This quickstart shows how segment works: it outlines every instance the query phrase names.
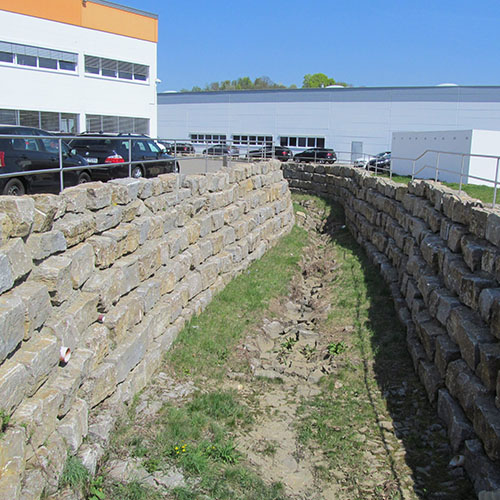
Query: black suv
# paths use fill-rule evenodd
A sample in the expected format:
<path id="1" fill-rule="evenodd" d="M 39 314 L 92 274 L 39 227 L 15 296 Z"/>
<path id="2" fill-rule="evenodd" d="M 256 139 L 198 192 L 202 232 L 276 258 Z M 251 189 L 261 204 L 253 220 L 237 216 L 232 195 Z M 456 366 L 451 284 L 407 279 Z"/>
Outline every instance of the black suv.
<path id="1" fill-rule="evenodd" d="M 333 164 L 337 160 L 337 156 L 333 149 L 321 148 L 311 148 L 299 153 L 295 154 L 294 159 L 297 162 L 310 162 L 325 163 L 329 163 Z"/>
<path id="2" fill-rule="evenodd" d="M 41 129 L 19 126 L 0 126 L 0 174 L 16 173 L 59 168 L 59 139 L 54 135 Z M 7 177 L 0 178 L 0 193 L 7 195 L 22 195 L 28 192 L 60 192 L 60 173 L 57 171 L 38 174 Z M 62 141 L 62 162 L 64 168 L 81 166 L 82 169 L 63 171 L 63 179 L 64 187 L 90 181 L 91 179 L 87 161 L 69 148 L 66 144 Z M 20 136 L 11 138 L 1 136 Z"/>
<path id="3" fill-rule="evenodd" d="M 252 150 L 248 152 L 247 157 L 250 158 L 262 159 L 266 158 L 272 158 L 274 152 L 274 157 L 280 161 L 285 162 L 292 158 L 293 156 L 292 152 L 289 148 L 280 146 L 265 146 L 261 148 L 256 150 Z"/>
<path id="4" fill-rule="evenodd" d="M 132 164 L 131 171 L 131 176 L 135 178 L 152 177 L 164 173 L 176 172 L 179 170 L 178 163 L 174 161 L 173 157 L 165 152 L 149 137 L 136 135 L 112 134 L 89 134 L 85 133 L 70 142 L 71 147 L 87 160 L 90 166 L 98 164 L 104 166 L 91 169 L 91 180 L 105 180 L 129 176 L 129 167 L 127 163 L 129 159 L 129 147 L 131 143 L 131 153 L 130 157 L 132 162 L 141 162 Z"/>

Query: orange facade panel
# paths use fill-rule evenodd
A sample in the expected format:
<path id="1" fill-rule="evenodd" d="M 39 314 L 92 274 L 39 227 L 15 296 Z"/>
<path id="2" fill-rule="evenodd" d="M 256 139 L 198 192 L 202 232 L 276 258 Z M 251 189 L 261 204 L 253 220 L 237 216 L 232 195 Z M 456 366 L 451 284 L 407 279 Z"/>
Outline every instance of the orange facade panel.
<path id="1" fill-rule="evenodd" d="M 107 32 L 153 42 L 158 42 L 158 22 L 157 18 L 136 12 L 132 12 L 115 4 L 106 5 L 104 1 L 97 2 L 78 0 L 0 0 L 0 10 L 21 14 Z"/>

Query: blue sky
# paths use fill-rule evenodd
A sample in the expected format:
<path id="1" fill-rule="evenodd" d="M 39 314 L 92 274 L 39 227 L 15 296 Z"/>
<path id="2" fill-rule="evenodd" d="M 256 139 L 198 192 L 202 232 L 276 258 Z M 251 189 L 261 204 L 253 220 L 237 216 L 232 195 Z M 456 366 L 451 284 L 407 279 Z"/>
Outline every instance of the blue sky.
<path id="1" fill-rule="evenodd" d="M 160 91 L 203 86 L 210 82 L 247 76 L 253 79 L 264 75 L 279 83 L 301 86 L 304 74 L 321 72 L 340 81 L 345 81 L 356 86 L 389 86 L 434 85 L 441 83 L 455 83 L 463 85 L 500 85 L 500 67 L 497 56 L 500 51 L 500 2 L 493 0 L 357 0 L 308 0 L 255 0 L 247 2 L 220 0 L 213 2 L 201 1 L 117 0 L 122 4 L 159 14 L 158 73 L 162 82 L 158 87 Z"/>

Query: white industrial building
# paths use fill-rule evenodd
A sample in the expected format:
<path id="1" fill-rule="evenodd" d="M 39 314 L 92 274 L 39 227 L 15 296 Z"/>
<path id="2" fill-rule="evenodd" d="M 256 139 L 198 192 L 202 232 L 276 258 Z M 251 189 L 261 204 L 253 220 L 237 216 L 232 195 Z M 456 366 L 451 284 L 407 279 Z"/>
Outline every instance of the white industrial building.
<path id="1" fill-rule="evenodd" d="M 2 27 L 0 38 L 0 123 L 33 126 L 56 132 L 74 133 L 88 131 L 124 132 L 157 133 L 157 118 L 156 97 L 158 20 L 156 15 L 123 6 L 103 0 L 47 0 L 39 1 L 0 0 L 0 23 Z"/>
<path id="2" fill-rule="evenodd" d="M 301 149 L 318 146 L 336 149 L 340 160 L 354 160 L 362 154 L 373 154 L 391 149 L 393 132 L 402 131 L 440 131 L 481 129 L 500 131 L 500 87 L 460 86 L 437 86 L 431 87 L 339 88 L 278 90 L 163 93 L 158 94 L 158 134 L 162 137 L 190 139 L 193 144 L 214 143 L 232 140 L 241 149 L 267 143 Z"/>

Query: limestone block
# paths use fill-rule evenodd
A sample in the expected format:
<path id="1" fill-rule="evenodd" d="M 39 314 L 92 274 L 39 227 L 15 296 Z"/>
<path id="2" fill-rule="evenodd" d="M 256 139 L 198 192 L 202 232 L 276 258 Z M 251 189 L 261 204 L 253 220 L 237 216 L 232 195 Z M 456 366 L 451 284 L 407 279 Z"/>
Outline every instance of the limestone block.
<path id="1" fill-rule="evenodd" d="M 142 302 L 142 310 L 146 313 L 152 309 L 159 300 L 161 295 L 161 281 L 158 279 L 151 279 L 144 283 L 139 286 L 135 292 L 137 299 Z"/>
<path id="2" fill-rule="evenodd" d="M 56 311 L 48 318 L 45 325 L 40 334 L 47 335 L 51 334 L 58 338 L 61 346 L 69 347 L 73 351 L 76 347 L 80 339 L 81 333 L 76 324 L 75 320 L 71 314 L 68 314 L 64 311 Z"/>
<path id="3" fill-rule="evenodd" d="M 42 260 L 56 253 L 63 251 L 67 248 L 66 241 L 62 232 L 60 231 L 49 231 L 42 233 L 32 233 L 29 237 L 26 245 L 31 255 L 34 260 Z"/>
<path id="4" fill-rule="evenodd" d="M 99 295 L 94 292 L 81 292 L 76 299 L 68 307 L 65 312 L 66 314 L 71 316 L 73 319 L 80 337 L 88 327 L 97 320 L 98 316 L 97 307 L 99 300 Z"/>
<path id="5" fill-rule="evenodd" d="M 121 341 L 118 346 L 108 357 L 108 362 L 114 364 L 116 368 L 116 382 L 118 383 L 123 382 L 132 369 L 143 359 L 149 343 L 147 330 L 135 331 Z"/>
<path id="6" fill-rule="evenodd" d="M 75 186 L 66 188 L 60 195 L 65 201 L 66 205 L 66 212 L 81 213 L 85 211 L 86 207 L 87 198 L 85 188 L 80 185 Z"/>
<path id="7" fill-rule="evenodd" d="M 139 271 L 139 280 L 141 282 L 151 277 L 162 265 L 162 258 L 161 249 L 157 241 L 147 241 L 135 255 L 137 256 Z"/>
<path id="8" fill-rule="evenodd" d="M 90 210 L 98 210 L 102 209 L 111 205 L 112 201 L 112 189 L 110 184 L 99 182 L 94 182 L 90 183 L 85 183 L 85 186 L 81 187 L 86 191 L 86 208 Z"/>
<path id="9" fill-rule="evenodd" d="M 191 267 L 191 262 L 189 254 L 185 252 L 183 254 L 179 255 L 173 259 L 172 264 L 173 262 L 173 268 L 176 274 L 177 281 L 179 281 L 187 274 Z"/>
<path id="10" fill-rule="evenodd" d="M 59 408 L 62 402 L 63 396 L 60 390 L 48 388 L 43 388 L 38 391 L 34 397 L 23 402 L 14 413 L 11 420 L 17 425 L 25 427 L 30 439 L 30 445 L 27 449 L 29 459 L 37 448 L 39 448 L 54 431 L 58 422 L 57 416 Z"/>
<path id="11" fill-rule="evenodd" d="M 187 248 L 189 245 L 188 233 L 186 229 L 182 228 L 183 229 L 176 229 L 167 234 L 167 241 L 169 245 L 170 249 L 170 258 L 173 258 Z"/>
<path id="12" fill-rule="evenodd" d="M 0 212 L 8 216 L 12 222 L 12 228 L 11 237 L 22 237 L 26 236 L 30 233 L 34 221 L 35 209 L 35 204 L 33 199 L 29 197 L 9 196 L 2 196 L 0 199 Z"/>
<path id="13" fill-rule="evenodd" d="M 498 374 L 500 370 L 500 344 L 496 343 L 492 344 L 479 344 L 479 363 L 476 370 L 477 375 L 481 378 L 481 380 L 486 387 L 488 389 L 494 393 L 496 389 L 496 385 Z"/>
<path id="14" fill-rule="evenodd" d="M 175 266 L 175 262 L 173 264 L 165 266 L 159 269 L 155 276 L 160 282 L 160 293 L 162 296 L 166 294 L 171 292 L 174 288 L 175 284 L 177 281 L 175 272 L 173 268 Z"/>
<path id="15" fill-rule="evenodd" d="M 437 408 L 438 416 L 445 422 L 450 443 L 454 453 L 457 453 L 463 445 L 464 441 L 475 437 L 473 429 L 471 424 L 465 415 L 459 404 L 455 400 L 446 389 L 440 389 L 438 392 L 438 403 Z"/>
<path id="16" fill-rule="evenodd" d="M 470 217 L 469 228 L 472 233 L 479 238 L 483 239 L 486 235 L 486 230 L 487 222 L 489 211 L 482 207 L 476 206 L 470 207 Z"/>
<path id="17" fill-rule="evenodd" d="M 117 227 L 104 232 L 102 236 L 105 236 L 113 239 L 116 243 L 117 248 L 116 253 L 116 257 L 119 258 L 135 251 L 139 246 L 139 231 L 136 226 L 125 222 Z"/>
<path id="18" fill-rule="evenodd" d="M 71 454 L 73 455 L 77 452 L 88 432 L 88 405 L 86 401 L 81 399 L 75 399 L 72 409 L 65 416 L 60 422 L 57 428 L 57 432 L 64 440 Z"/>
<path id="19" fill-rule="evenodd" d="M 234 243 L 236 238 L 234 228 L 230 226 L 225 226 L 219 231 L 222 235 L 223 241 L 223 245 L 224 247 Z"/>
<path id="20" fill-rule="evenodd" d="M 168 206 L 168 201 L 169 195 L 164 194 L 157 196 L 148 198 L 144 202 L 147 208 L 154 214 L 165 211 Z"/>
<path id="21" fill-rule="evenodd" d="M 94 270 L 95 259 L 93 247 L 88 243 L 83 243 L 68 250 L 64 253 L 64 257 L 68 258 L 71 262 L 69 271 L 73 289 L 79 289 L 87 281 L 92 274 Z"/>
<path id="22" fill-rule="evenodd" d="M 485 242 L 481 243 L 476 239 L 470 235 L 462 236 L 461 244 L 462 252 L 464 260 L 467 265 L 471 271 L 475 272 L 481 270 L 482 261 L 483 253 L 487 250 L 488 246 Z"/>
<path id="23" fill-rule="evenodd" d="M 50 297 L 46 286 L 40 283 L 28 281 L 18 286 L 12 291 L 12 295 L 18 297 L 23 301 L 25 309 L 25 318 L 24 325 L 25 329 L 24 340 L 28 340 L 36 330 L 40 328 L 49 316 L 52 308 L 50 301 Z"/>
<path id="24" fill-rule="evenodd" d="M 116 241 L 112 238 L 104 236 L 93 236 L 86 241 L 92 246 L 95 258 L 95 265 L 101 269 L 104 269 L 111 266 L 117 258 L 117 245 Z"/>
<path id="25" fill-rule="evenodd" d="M 117 383 L 116 372 L 116 364 L 107 362 L 100 366 L 93 372 L 89 376 L 81 387 L 79 392 L 81 398 L 85 399 L 91 409 L 108 397 L 115 391 Z"/>
<path id="26" fill-rule="evenodd" d="M 136 218 L 146 214 L 150 214 L 150 212 L 147 208 L 142 200 L 138 199 L 126 205 L 120 205 L 122 208 L 122 216 L 121 218 L 123 223 L 128 223 L 133 222 Z"/>
<path id="27" fill-rule="evenodd" d="M 189 301 L 195 296 L 200 293 L 203 289 L 203 281 L 200 272 L 196 271 L 191 271 L 185 278 L 187 283 L 189 296 Z"/>
<path id="28" fill-rule="evenodd" d="M 491 318 L 492 312 L 492 307 L 494 302 L 500 302 L 500 288 L 486 288 L 481 291 L 479 298 L 479 311 L 483 320 L 489 324 Z"/>
<path id="29" fill-rule="evenodd" d="M 1 334 L 0 351 L 0 362 L 4 360 L 17 346 L 21 342 L 24 337 L 25 327 L 25 307 L 23 302 L 19 297 L 13 296 L 6 296 L 4 295 L 0 297 L 0 330 Z"/>
<path id="30" fill-rule="evenodd" d="M 475 491 L 478 492 L 496 490 L 500 488 L 500 473 L 498 469 L 498 465 L 489 460 L 485 454 L 481 442 L 477 439 L 465 440 L 464 452 L 465 460 L 465 468 L 468 475 L 473 480 Z"/>
<path id="31" fill-rule="evenodd" d="M 62 402 L 59 408 L 58 417 L 61 418 L 69 412 L 73 405 L 78 390 L 87 377 L 95 368 L 93 362 L 95 355 L 93 349 L 77 348 L 73 353 L 69 361 L 66 365 L 59 367 L 56 372 L 54 378 L 48 381 L 49 387 L 54 387 L 60 390 L 63 396 Z"/>
<path id="32" fill-rule="evenodd" d="M 483 289 L 491 288 L 497 285 L 497 282 L 484 273 L 480 272 L 474 275 L 467 275 L 463 276 L 461 281 L 460 298 L 465 305 L 475 310 L 479 310 L 479 306 L 480 294 Z"/>
<path id="33" fill-rule="evenodd" d="M 224 211 L 222 210 L 216 210 L 211 213 L 212 228 L 212 232 L 217 231 L 223 227 L 224 225 Z"/>
<path id="34" fill-rule="evenodd" d="M 10 414 L 22 401 L 28 391 L 29 383 L 29 375 L 24 365 L 11 359 L 5 361 L 0 367 L 0 394 L 2 394 L 2 400 L 0 406 L 2 409 Z"/>
<path id="35" fill-rule="evenodd" d="M 222 249 L 224 245 L 224 236 L 222 232 L 223 231 L 218 231 L 214 233 L 213 233 L 207 237 L 208 241 L 210 241 L 213 251 L 213 255 L 217 255 Z M 260 234 L 260 229 L 259 232 Z"/>
<path id="36" fill-rule="evenodd" d="M 96 292 L 99 296 L 99 310 L 102 312 L 106 312 L 118 301 L 122 294 L 123 286 L 125 278 L 123 271 L 121 268 L 114 266 L 113 267 L 93 274 L 86 282 L 83 287 L 83 291 L 90 292 Z M 138 278 L 138 268 L 137 270 L 137 280 Z"/>
<path id="37" fill-rule="evenodd" d="M 448 332 L 453 340 L 459 345 L 462 357 L 473 371 L 479 362 L 479 345 L 484 344 L 493 343 L 494 339 L 486 325 L 482 323 L 478 316 L 465 307 L 456 307 L 451 313 L 449 322 L 447 326 Z"/>
<path id="38" fill-rule="evenodd" d="M 197 268 L 204 260 L 199 246 L 198 244 L 194 244 L 189 247 L 185 252 L 191 256 L 191 263 L 193 268 Z"/>
<path id="39" fill-rule="evenodd" d="M 119 270 L 121 275 L 120 294 L 124 295 L 134 289 L 140 284 L 141 278 L 141 269 L 138 255 L 135 253 L 120 259 L 113 265 L 111 269 Z"/>
<path id="40" fill-rule="evenodd" d="M 121 206 L 110 206 L 97 211 L 94 216 L 95 220 L 96 228 L 96 232 L 101 233 L 109 229 L 117 226 L 121 223 L 122 219 L 122 214 L 123 210 Z"/>
<path id="41" fill-rule="evenodd" d="M 467 417 L 472 421 L 474 417 L 474 402 L 479 396 L 488 394 L 487 388 L 481 382 L 479 378 L 472 372 L 464 361 L 460 359 L 449 363 L 446 375 L 446 386 L 453 397 L 458 400 Z"/>
<path id="42" fill-rule="evenodd" d="M 437 369 L 442 377 L 445 377 L 448 364 L 455 360 L 460 359 L 460 350 L 457 344 L 455 344 L 449 337 L 445 334 L 437 337 L 435 344 L 436 349 L 434 361 Z"/>
<path id="43" fill-rule="evenodd" d="M 0 248 L 0 254 L 6 256 L 10 265 L 10 270 L 12 277 L 15 281 L 27 275 L 32 270 L 32 257 L 30 251 L 21 238 L 13 238 Z"/>
<path id="44" fill-rule="evenodd" d="M 183 305 L 183 300 L 181 295 L 179 291 L 176 291 L 164 296 L 164 300 L 166 300 L 169 306 L 171 318 L 171 321 L 175 321 L 182 313 Z"/>
<path id="45" fill-rule="evenodd" d="M 485 237 L 487 240 L 497 247 L 500 246 L 500 212 L 497 210 L 489 212 L 487 217 Z"/>
<path id="46" fill-rule="evenodd" d="M 25 443 L 26 437 L 24 429 L 18 428 L 11 428 L 6 431 L 2 438 L 0 449 L 0 498 L 11 499 L 16 499 L 20 497 L 21 487 L 21 481 L 25 467 Z"/>
<path id="47" fill-rule="evenodd" d="M 495 337 L 500 339 L 500 299 L 495 295 L 491 304 L 490 327 L 490 331 Z"/>
<path id="48" fill-rule="evenodd" d="M 447 240 L 448 247 L 454 252 L 459 252 L 462 250 L 461 243 L 463 236 L 467 235 L 468 231 L 466 227 L 460 224 L 452 224 L 449 229 L 449 232 Z"/>
<path id="49" fill-rule="evenodd" d="M 54 220 L 60 217 L 65 213 L 66 205 L 65 201 L 63 197 L 51 194 L 35 194 L 30 197 L 34 200 L 34 217 L 32 229 L 33 232 L 42 232 L 51 231 Z"/>
<path id="50" fill-rule="evenodd" d="M 500 459 L 500 412 L 494 404 L 493 396 L 485 395 L 475 399 L 474 410 L 474 415 L 473 422 L 475 431 L 482 441 L 486 453 L 490 459 L 495 461 Z"/>
<path id="51" fill-rule="evenodd" d="M 7 290 L 11 289 L 14 283 L 14 277 L 12 268 L 8 256 L 0 251 L 0 294 Z"/>
<path id="52" fill-rule="evenodd" d="M 441 280 L 436 276 L 432 275 L 420 274 L 417 279 L 417 285 L 422 295 L 425 304 L 429 307 L 429 301 L 432 291 L 441 286 Z M 410 265 L 408 260 L 407 268 Z"/>
<path id="53" fill-rule="evenodd" d="M 441 288 L 435 288 L 431 293 L 429 299 L 429 313 L 436 318 L 442 326 L 446 326 L 449 318 L 453 309 L 461 306 L 461 303 L 458 299 L 455 294 L 454 294 L 443 287 Z"/>
<path id="54" fill-rule="evenodd" d="M 433 270 L 435 272 L 437 272 L 439 268 L 439 256 L 442 249 L 444 245 L 440 237 L 432 235 L 425 236 L 420 245 L 421 252 L 423 257 L 427 263 Z"/>
<path id="55" fill-rule="evenodd" d="M 435 403 L 437 399 L 437 391 L 444 385 L 443 380 L 434 364 L 424 360 L 421 360 L 419 364 L 418 373 L 419 377 L 422 382 L 427 393 L 428 398 L 431 404 Z"/>
<path id="56" fill-rule="evenodd" d="M 22 349 L 15 355 L 13 360 L 24 365 L 28 374 L 29 382 L 26 392 L 28 396 L 32 396 L 47 379 L 50 374 L 59 361 L 59 351 L 60 345 L 58 339 L 52 335 L 38 335 L 24 344 Z"/>
<path id="57" fill-rule="evenodd" d="M 202 238 L 208 234 L 212 231 L 212 216 L 210 215 L 203 215 L 203 216 L 196 219 L 200 226 L 200 237 Z"/>
<path id="58" fill-rule="evenodd" d="M 437 321 L 431 319 L 427 321 L 418 322 L 418 317 L 422 315 L 417 316 L 416 328 L 419 338 L 429 360 L 434 360 L 434 357 L 436 349 L 436 340 L 439 336 L 446 335 L 446 331 L 441 327 Z"/>
<path id="59" fill-rule="evenodd" d="M 114 179 L 108 183 L 111 187 L 112 191 L 112 202 L 113 202 L 119 205 L 126 205 L 133 202 L 137 199 L 141 185 L 141 181 L 137 179 L 127 178 L 123 178 L 121 179 Z"/>
<path id="60" fill-rule="evenodd" d="M 37 450 L 34 457 L 30 459 L 29 466 L 34 467 L 40 467 L 43 471 L 43 476 L 46 482 L 44 494 L 56 494 L 58 490 L 59 479 L 63 471 L 67 458 L 67 451 L 66 446 L 62 438 L 54 431 L 47 439 L 46 444 Z"/>
<path id="61" fill-rule="evenodd" d="M 219 272 L 220 262 L 220 258 L 213 258 L 215 259 L 210 259 L 210 261 L 206 263 L 201 265 L 197 268 L 201 275 L 202 281 L 202 288 L 205 289 L 211 286 L 216 280 Z"/>
<path id="62" fill-rule="evenodd" d="M 123 299 L 104 316 L 104 324 L 110 331 L 112 335 L 118 339 L 123 338 L 131 328 L 142 320 L 144 313 L 144 304 L 138 297 L 128 296 Z"/>
<path id="63" fill-rule="evenodd" d="M 78 455 L 82 463 L 92 476 L 94 476 L 97 470 L 97 466 L 99 462 L 104 454 L 104 450 L 101 445 L 96 443 L 90 444 L 85 443 L 79 448 Z"/>
<path id="64" fill-rule="evenodd" d="M 92 370 L 101 364 L 110 351 L 111 345 L 111 331 L 103 324 L 95 323 L 89 327 L 82 337 L 84 347 L 92 352 L 90 369 Z"/>
<path id="65" fill-rule="evenodd" d="M 25 475 L 22 484 L 22 488 L 20 498 L 20 500 L 38 500 L 42 496 L 45 485 L 45 478 L 40 468 L 32 468 L 25 471 Z"/>
<path id="66" fill-rule="evenodd" d="M 96 230 L 96 224 L 93 215 L 90 213 L 84 213 L 74 214 L 70 213 L 54 222 L 53 228 L 62 232 L 66 240 L 68 247 L 73 246 L 85 240 L 94 234 Z"/>
<path id="67" fill-rule="evenodd" d="M 446 251 L 442 263 L 441 272 L 445 284 L 448 289 L 459 295 L 461 290 L 463 276 L 470 276 L 471 272 L 465 264 L 461 256 Z"/>

